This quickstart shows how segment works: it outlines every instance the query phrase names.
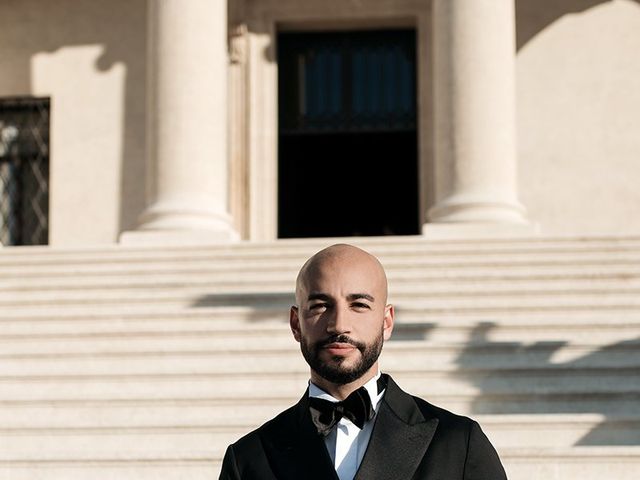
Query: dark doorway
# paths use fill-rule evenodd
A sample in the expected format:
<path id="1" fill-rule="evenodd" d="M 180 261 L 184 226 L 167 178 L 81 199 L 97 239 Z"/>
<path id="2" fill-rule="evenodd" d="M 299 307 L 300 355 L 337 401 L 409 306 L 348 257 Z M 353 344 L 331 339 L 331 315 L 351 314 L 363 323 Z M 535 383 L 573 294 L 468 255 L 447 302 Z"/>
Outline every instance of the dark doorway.
<path id="1" fill-rule="evenodd" d="M 279 145 L 278 234 L 280 238 L 343 236 L 408 235 L 419 233 L 419 195 L 416 114 L 415 32 L 411 30 L 378 30 L 350 32 L 281 33 L 278 37 L 279 86 Z"/>

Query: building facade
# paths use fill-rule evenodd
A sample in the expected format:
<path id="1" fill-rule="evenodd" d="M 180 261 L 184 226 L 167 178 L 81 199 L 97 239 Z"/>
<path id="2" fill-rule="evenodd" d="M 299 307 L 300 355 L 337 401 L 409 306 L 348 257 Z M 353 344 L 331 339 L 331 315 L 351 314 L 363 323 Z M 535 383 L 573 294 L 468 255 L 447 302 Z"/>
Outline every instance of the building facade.
<path id="1" fill-rule="evenodd" d="M 89 0 L 3 2 L 0 8 L 0 98 L 37 98 L 48 102 L 48 243 L 57 247 L 117 243 L 194 243 L 243 239 L 260 241 L 292 236 L 416 234 L 457 236 L 543 233 L 553 235 L 639 234 L 640 174 L 640 4 L 634 0 L 579 0 L 540 2 L 533 0 L 322 0 L 187 0 L 97 2 Z M 392 206 L 380 216 L 393 219 L 407 211 L 407 223 L 399 226 L 372 217 L 352 232 L 332 228 L 342 210 L 380 212 L 384 205 Z M 325 211 L 326 229 L 288 231 L 282 226 L 306 221 L 299 212 L 322 212 L 323 203 L 308 203 L 312 197 L 338 198 Z M 390 95 L 387 104 L 373 93 L 361 104 L 371 115 L 343 121 L 365 86 L 377 85 Z M 404 85 L 385 75 L 387 52 L 391 61 L 409 61 Z M 379 46 L 396 31 L 412 38 L 410 53 Z M 401 129 L 392 117 L 406 89 L 411 119 Z M 321 60 L 323 50 L 329 59 L 334 52 L 356 52 L 335 69 Z M 355 72 L 359 54 L 373 70 L 357 80 Z M 327 125 L 310 127 L 314 100 Z M 351 97 L 338 99 L 332 118 L 330 91 L 342 96 L 349 81 Z M 298 46 L 290 58 L 280 47 L 293 36 Z M 290 106 L 299 122 L 286 131 L 285 113 Z M 3 146 L 9 145 L 11 129 L 8 120 L 3 123 Z M 392 176 L 404 158 L 409 164 L 404 176 Z M 340 76 L 333 87 L 321 82 L 333 72 Z M 13 207 L 4 205 L 5 229 Z M 330 47 L 341 37 L 351 47 Z M 287 60 L 293 65 L 289 74 L 282 67 Z M 353 182 L 337 182 L 340 177 L 354 178 Z"/>

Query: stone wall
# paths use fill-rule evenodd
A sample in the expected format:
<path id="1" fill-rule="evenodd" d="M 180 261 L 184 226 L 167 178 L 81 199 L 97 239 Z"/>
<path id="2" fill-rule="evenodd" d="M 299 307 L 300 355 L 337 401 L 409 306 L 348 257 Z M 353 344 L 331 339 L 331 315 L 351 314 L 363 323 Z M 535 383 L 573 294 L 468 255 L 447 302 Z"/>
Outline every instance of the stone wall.
<path id="1" fill-rule="evenodd" d="M 0 11 L 0 97 L 30 95 L 51 97 L 51 114 L 50 243 L 54 245 L 83 245 L 115 242 L 120 231 L 133 227 L 144 203 L 145 81 L 146 1 L 142 0 L 116 0 L 105 2 L 90 0 L 63 0 L 52 2 L 37 0 L 2 1 Z"/>
<path id="2" fill-rule="evenodd" d="M 640 201 L 640 56 L 640 3 L 632 0 L 540 2 L 536 0 L 517 0 L 518 47 L 517 67 L 520 197 L 532 219 L 539 222 L 543 231 L 549 233 L 640 233 L 640 218 L 637 214 Z M 549 4 L 561 4 L 555 13 Z"/>

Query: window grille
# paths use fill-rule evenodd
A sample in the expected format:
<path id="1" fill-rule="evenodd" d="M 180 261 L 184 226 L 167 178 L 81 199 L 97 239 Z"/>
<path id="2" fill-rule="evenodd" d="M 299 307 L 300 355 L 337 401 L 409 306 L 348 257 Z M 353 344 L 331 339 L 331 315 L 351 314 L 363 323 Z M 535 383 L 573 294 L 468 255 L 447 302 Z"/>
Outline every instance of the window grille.
<path id="1" fill-rule="evenodd" d="M 286 32 L 278 35 L 278 57 L 280 73 L 280 133 L 285 134 L 377 131 L 405 131 L 416 129 L 416 113 L 415 30 L 385 30 L 381 31 L 367 31 L 302 33 Z"/>
<path id="2" fill-rule="evenodd" d="M 0 242 L 4 245 L 42 245 L 48 243 L 49 191 L 49 120 L 50 104 L 49 99 L 37 98 L 0 98 Z"/>

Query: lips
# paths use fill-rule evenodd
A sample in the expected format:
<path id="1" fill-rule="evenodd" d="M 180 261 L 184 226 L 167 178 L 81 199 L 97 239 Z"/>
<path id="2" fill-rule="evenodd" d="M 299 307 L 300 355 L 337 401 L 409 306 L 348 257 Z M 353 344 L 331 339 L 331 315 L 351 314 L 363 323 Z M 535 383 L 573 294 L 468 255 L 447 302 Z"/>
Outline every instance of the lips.
<path id="1" fill-rule="evenodd" d="M 357 347 L 349 343 L 335 342 L 323 346 L 322 349 L 326 351 L 332 355 L 345 355 L 357 349 Z"/>

